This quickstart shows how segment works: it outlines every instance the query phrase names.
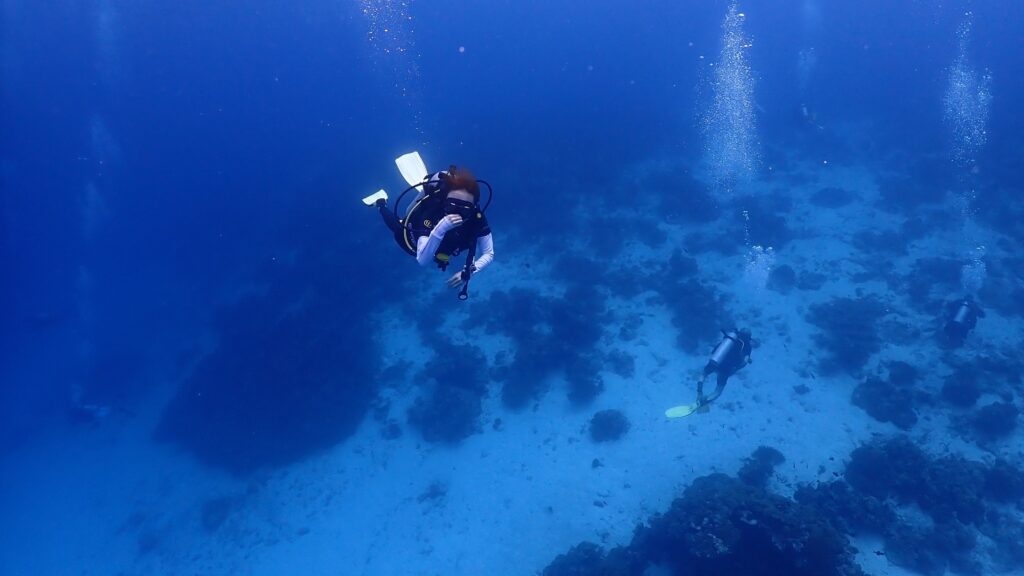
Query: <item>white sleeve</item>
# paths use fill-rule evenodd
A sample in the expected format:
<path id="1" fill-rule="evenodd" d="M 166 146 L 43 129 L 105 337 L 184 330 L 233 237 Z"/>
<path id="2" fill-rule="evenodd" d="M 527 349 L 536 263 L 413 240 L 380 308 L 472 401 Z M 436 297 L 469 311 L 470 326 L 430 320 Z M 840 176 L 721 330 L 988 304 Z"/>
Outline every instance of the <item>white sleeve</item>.
<path id="1" fill-rule="evenodd" d="M 493 239 L 492 234 L 488 234 L 477 239 L 477 252 L 479 255 L 474 262 L 474 264 L 476 274 L 493 261 L 494 257 Z"/>
<path id="2" fill-rule="evenodd" d="M 417 243 L 417 252 L 416 259 L 421 266 L 426 266 L 433 262 L 436 253 L 447 231 L 453 227 L 447 218 L 442 218 L 436 225 L 429 235 L 418 238 Z"/>
<path id="3" fill-rule="evenodd" d="M 431 260 L 430 253 L 427 249 L 427 244 L 429 243 L 430 235 L 425 236 L 420 236 L 417 241 L 417 252 L 416 257 L 417 261 L 421 266 L 425 266 Z M 434 248 L 434 252 L 436 252 L 436 245 Z"/>

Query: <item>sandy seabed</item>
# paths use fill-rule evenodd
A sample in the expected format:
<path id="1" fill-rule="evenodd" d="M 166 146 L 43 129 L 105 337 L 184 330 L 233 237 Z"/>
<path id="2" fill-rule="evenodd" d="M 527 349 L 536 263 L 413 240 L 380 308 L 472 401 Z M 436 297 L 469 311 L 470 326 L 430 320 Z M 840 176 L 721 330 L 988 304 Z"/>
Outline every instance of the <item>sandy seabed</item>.
<path id="1" fill-rule="evenodd" d="M 5 458 L 0 484 L 0 564 L 5 574 L 114 574 L 383 575 L 536 574 L 561 553 L 584 539 L 609 547 L 628 543 L 636 525 L 667 507 L 694 478 L 718 471 L 734 474 L 746 456 L 761 444 L 778 448 L 785 456 L 768 488 L 789 496 L 799 484 L 832 479 L 854 447 L 897 428 L 876 421 L 850 403 L 856 377 L 816 375 L 815 328 L 803 318 L 809 306 L 839 297 L 873 294 L 886 303 L 900 299 L 883 283 L 855 284 L 847 278 L 857 267 L 851 234 L 864 229 L 895 228 L 901 218 L 876 211 L 874 172 L 862 166 L 802 166 L 816 174 L 807 184 L 788 189 L 794 201 L 787 219 L 796 237 L 776 253 L 776 264 L 827 275 L 821 290 L 781 293 L 751 284 L 744 276 L 744 256 L 696 255 L 702 280 L 734 298 L 726 306 L 755 333 L 754 364 L 737 374 L 711 412 L 671 421 L 662 416 L 665 408 L 694 399 L 694 380 L 706 357 L 681 353 L 669 312 L 644 295 L 629 301 L 609 299 L 614 318 L 641 317 L 637 338 L 620 343 L 615 325 L 609 325 L 599 346 L 627 351 L 635 360 L 635 376 L 628 379 L 604 372 L 605 391 L 585 410 L 569 404 L 559 376 L 552 376 L 550 391 L 535 405 L 514 413 L 501 406 L 499 382 L 490 386 L 479 433 L 454 446 L 427 444 L 403 420 L 416 391 L 410 386 L 391 385 L 382 391 L 405 431 L 398 439 L 384 440 L 380 423 L 369 416 L 355 435 L 343 443 L 299 463 L 241 480 L 202 467 L 172 446 L 153 444 L 151 432 L 166 398 L 156 398 L 131 418 L 115 415 L 95 426 L 58 428 Z M 508 287 L 559 289 L 545 280 L 544 255 L 517 251 L 498 240 L 498 261 L 473 282 L 477 297 Z M 403 325 L 398 309 L 381 312 L 377 338 L 386 341 L 384 365 L 410 361 L 413 374 L 431 358 L 414 328 Z M 950 430 L 947 416 L 924 414 L 909 435 L 931 453 L 955 452 L 980 460 L 986 453 Z M 931 340 L 911 345 L 887 346 L 869 361 L 867 373 L 887 361 L 902 360 L 919 367 L 938 364 L 939 354 Z M 586 433 L 592 414 L 607 407 L 623 411 L 633 426 L 620 441 L 597 444 Z M 668 240 L 659 250 L 624 248 L 622 257 L 645 263 L 666 261 L 685 236 L 702 228 L 662 222 Z M 859 201 L 826 212 L 807 202 L 813 192 L 829 185 L 856 191 Z M 860 563 L 869 574 L 906 574 L 873 552 L 884 544 L 868 538 L 857 541 Z M 991 314 L 973 334 L 967 347 L 981 347 L 1021 327 Z M 915 258 L 949 254 L 954 238 L 937 236 L 912 244 L 910 255 L 893 264 L 904 271 Z M 508 343 L 477 330 L 464 334 L 492 360 Z M 220 497 L 229 511 L 214 530 L 204 528 L 204 503 Z M 1020 464 L 1021 441 L 1012 439 L 1000 448 L 1002 455 Z M 905 317 L 905 322 L 930 323 L 930 318 Z M 464 313 L 456 309 L 449 321 L 459 323 Z"/>

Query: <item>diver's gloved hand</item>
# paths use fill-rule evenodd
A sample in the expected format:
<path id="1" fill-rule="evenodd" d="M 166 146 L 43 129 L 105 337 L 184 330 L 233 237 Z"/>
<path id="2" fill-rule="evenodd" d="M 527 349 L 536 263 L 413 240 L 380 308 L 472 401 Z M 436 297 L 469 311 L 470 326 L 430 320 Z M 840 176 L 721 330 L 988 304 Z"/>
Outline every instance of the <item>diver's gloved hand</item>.
<path id="1" fill-rule="evenodd" d="M 466 283 L 465 272 L 464 269 L 457 272 L 446 281 L 446 285 L 450 288 L 458 288 Z M 477 270 L 476 266 L 472 264 L 472 269 L 471 271 L 474 275 Z"/>
<path id="2" fill-rule="evenodd" d="M 464 282 L 462 276 L 464 271 L 460 270 L 461 271 L 457 272 L 446 281 L 446 285 L 450 288 L 457 288 L 461 287 Z"/>
<path id="3" fill-rule="evenodd" d="M 442 237 L 451 229 L 460 226 L 463 222 L 462 217 L 456 214 L 449 214 L 440 220 L 430 234 L 438 237 Z"/>

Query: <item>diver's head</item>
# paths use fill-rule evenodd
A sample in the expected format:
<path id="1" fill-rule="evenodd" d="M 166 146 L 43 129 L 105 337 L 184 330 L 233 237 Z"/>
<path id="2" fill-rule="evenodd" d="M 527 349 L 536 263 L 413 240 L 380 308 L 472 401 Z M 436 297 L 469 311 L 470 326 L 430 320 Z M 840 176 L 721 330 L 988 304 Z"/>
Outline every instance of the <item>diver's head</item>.
<path id="1" fill-rule="evenodd" d="M 479 204 L 480 196 L 479 186 L 472 172 L 464 168 L 458 168 L 452 167 L 443 177 L 447 186 L 448 194 L 449 198 L 455 197 L 460 200 L 473 202 L 475 204 Z"/>
<path id="2" fill-rule="evenodd" d="M 469 192 L 463 189 L 456 189 L 451 191 L 447 194 L 446 199 L 451 200 L 457 200 L 462 202 L 466 202 L 470 204 L 476 205 L 476 198 Z"/>
<path id="3" fill-rule="evenodd" d="M 458 169 L 454 168 L 445 176 L 448 192 L 445 199 L 444 208 L 446 214 L 458 214 L 464 219 L 471 218 L 476 211 L 480 196 L 478 184 L 472 173 L 465 169 Z"/>

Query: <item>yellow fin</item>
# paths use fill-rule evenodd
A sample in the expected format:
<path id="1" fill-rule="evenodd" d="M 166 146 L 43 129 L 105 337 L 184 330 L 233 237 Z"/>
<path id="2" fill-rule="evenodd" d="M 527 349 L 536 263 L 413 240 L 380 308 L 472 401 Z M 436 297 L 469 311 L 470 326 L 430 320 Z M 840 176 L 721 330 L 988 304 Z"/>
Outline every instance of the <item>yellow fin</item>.
<path id="1" fill-rule="evenodd" d="M 676 406 L 665 411 L 665 416 L 671 419 L 689 416 L 695 412 L 701 407 L 695 403 L 693 404 Z"/>

